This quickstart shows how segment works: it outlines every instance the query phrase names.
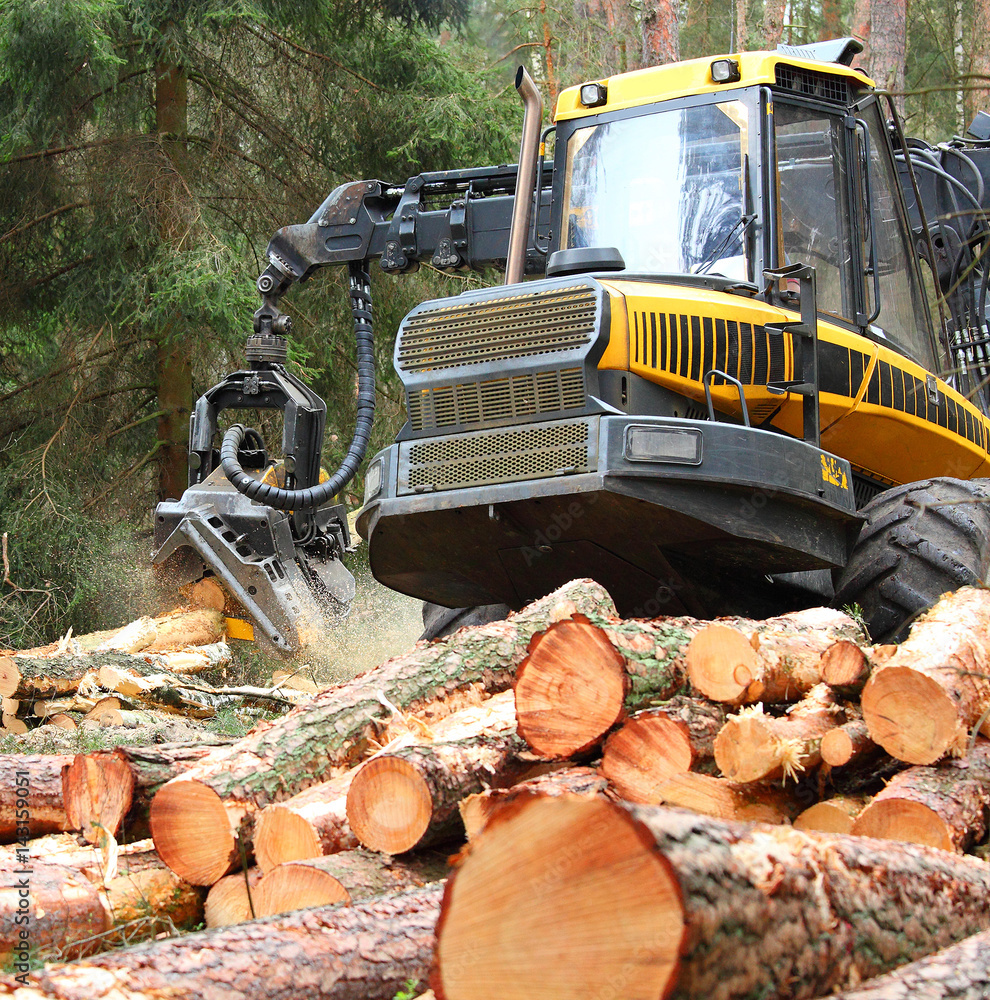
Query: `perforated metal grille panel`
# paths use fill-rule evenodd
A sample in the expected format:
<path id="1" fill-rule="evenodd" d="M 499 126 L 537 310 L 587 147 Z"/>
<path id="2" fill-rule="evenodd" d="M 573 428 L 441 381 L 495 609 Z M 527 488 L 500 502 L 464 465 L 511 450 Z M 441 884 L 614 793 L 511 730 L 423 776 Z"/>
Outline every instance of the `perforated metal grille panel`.
<path id="1" fill-rule="evenodd" d="M 504 378 L 413 390 L 408 392 L 408 414 L 412 428 L 417 431 L 455 426 L 468 426 L 581 408 L 585 403 L 585 385 L 583 369 L 579 367 L 562 370 L 526 373 Z"/>
<path id="2" fill-rule="evenodd" d="M 834 102 L 847 103 L 849 99 L 848 81 L 844 78 L 785 64 L 777 64 L 775 74 L 777 86 L 801 95 Z"/>
<path id="3" fill-rule="evenodd" d="M 557 421 L 529 425 L 520 429 L 485 431 L 405 444 L 400 462 L 398 493 L 403 494 L 430 488 L 451 489 L 536 479 L 569 472 L 588 472 L 596 462 L 597 446 L 591 430 L 597 419 L 574 421 Z"/>
<path id="4" fill-rule="evenodd" d="M 416 313 L 405 320 L 399 332 L 396 360 L 397 368 L 403 372 L 434 370 L 570 350 L 587 345 L 594 336 L 598 297 L 596 290 L 585 284 L 470 302 L 450 304 Z"/>

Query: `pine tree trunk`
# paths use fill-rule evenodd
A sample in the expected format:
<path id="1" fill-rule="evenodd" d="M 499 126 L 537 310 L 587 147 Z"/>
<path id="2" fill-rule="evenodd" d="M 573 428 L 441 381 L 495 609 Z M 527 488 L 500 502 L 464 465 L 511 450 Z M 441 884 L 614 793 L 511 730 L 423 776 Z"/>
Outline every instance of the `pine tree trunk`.
<path id="1" fill-rule="evenodd" d="M 0 980 L 0 996 L 14 996 L 18 1000 L 131 1000 L 228 997 L 240 1000 L 349 1000 L 390 1000 L 410 982 L 425 981 L 432 960 L 442 887 L 438 884 L 346 907 L 318 908 L 155 942 L 70 965 L 49 967 L 26 975 L 22 986 L 9 976 Z"/>
<path id="2" fill-rule="evenodd" d="M 872 739 L 895 758 L 913 764 L 931 764 L 951 749 L 964 749 L 969 732 L 990 705 L 990 592 L 967 587 L 943 597 L 928 614 L 914 624 L 908 637 L 864 686 L 861 698 L 863 716 Z"/>
<path id="3" fill-rule="evenodd" d="M 152 804 L 151 823 L 156 846 L 167 865 L 192 884 L 211 884 L 241 863 L 241 846 L 247 854 L 251 849 L 254 813 L 268 804 L 285 800 L 363 759 L 378 735 L 377 725 L 390 719 L 381 697 L 402 710 L 416 712 L 426 720 L 443 717 L 480 698 L 479 692 L 494 693 L 508 688 L 534 634 L 575 613 L 609 617 L 615 610 L 605 590 L 590 581 L 574 581 L 505 621 L 460 631 L 448 639 L 419 647 L 320 695 L 269 725 L 262 726 L 160 790 Z M 194 862 L 183 861 L 184 852 L 192 851 Z"/>
<path id="4" fill-rule="evenodd" d="M 601 770 L 618 795 L 627 801 L 647 804 L 660 802 L 659 789 L 670 777 L 689 771 L 714 771 L 714 739 L 725 722 L 726 710 L 723 706 L 700 699 L 684 697 L 676 697 L 662 707 L 645 710 L 633 716 L 607 738 L 603 748 Z"/>
<path id="5" fill-rule="evenodd" d="M 599 799 L 540 799 L 495 819 L 448 882 L 437 932 L 436 971 L 432 981 L 437 1000 L 476 1000 L 481 997 L 530 998 L 536 981 L 543 1000 L 617 995 L 632 1000 L 670 996 L 682 1000 L 741 1000 L 751 998 L 809 1000 L 931 953 L 990 925 L 990 866 L 979 860 L 908 845 L 711 820 L 657 807 L 626 807 Z"/>
<path id="6" fill-rule="evenodd" d="M 870 63 L 871 75 L 879 87 L 895 93 L 894 103 L 900 115 L 904 113 L 904 92 L 905 85 L 907 0 L 871 0 Z"/>
<path id="7" fill-rule="evenodd" d="M 642 12 L 642 57 L 644 67 L 675 62 L 679 59 L 679 30 L 678 7 L 674 0 L 645 0 Z"/>

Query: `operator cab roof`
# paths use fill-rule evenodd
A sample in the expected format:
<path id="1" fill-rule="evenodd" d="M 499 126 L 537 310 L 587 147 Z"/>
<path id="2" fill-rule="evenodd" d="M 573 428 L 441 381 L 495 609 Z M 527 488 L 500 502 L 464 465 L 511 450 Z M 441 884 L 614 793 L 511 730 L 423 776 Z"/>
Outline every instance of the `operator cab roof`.
<path id="1" fill-rule="evenodd" d="M 847 80 L 851 100 L 875 84 L 861 72 L 846 65 L 861 48 L 855 39 L 838 39 L 806 46 L 782 46 L 776 51 L 748 52 L 704 58 L 652 67 L 595 81 L 601 85 L 605 99 L 591 108 L 581 103 L 581 91 L 583 84 L 565 89 L 558 97 L 555 120 L 564 120 L 652 104 L 676 98 L 736 89 L 754 85 L 773 85 L 815 97 L 814 88 L 809 92 L 807 81 L 831 78 L 837 81 Z M 713 65 L 730 59 L 738 68 L 738 75 L 726 82 L 715 82 L 712 72 Z M 787 67 L 793 68 L 798 73 L 786 73 Z"/>

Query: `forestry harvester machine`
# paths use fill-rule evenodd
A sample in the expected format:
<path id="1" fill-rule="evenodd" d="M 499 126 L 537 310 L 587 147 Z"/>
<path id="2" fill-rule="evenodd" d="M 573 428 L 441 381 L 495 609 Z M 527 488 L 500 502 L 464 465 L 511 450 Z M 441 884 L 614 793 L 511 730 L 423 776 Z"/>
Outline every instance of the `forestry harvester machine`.
<path id="1" fill-rule="evenodd" d="M 969 134 L 936 147 L 904 137 L 892 106 L 851 63 L 859 43 L 846 40 L 648 68 L 564 90 L 546 131 L 538 92 L 523 69 L 516 80 L 525 108 L 519 165 L 421 174 L 400 186 L 368 179 L 336 188 L 306 223 L 280 229 L 270 243 L 246 365 L 200 397 L 192 417 L 188 490 L 157 508 L 154 558 L 180 584 L 213 574 L 268 646 L 290 653 L 315 640 L 314 628 L 348 606 L 355 584 L 342 559 L 352 544 L 341 494 L 367 450 L 375 397 L 369 260 L 393 275 L 426 263 L 442 271 L 504 267 L 505 284 L 421 304 L 401 322 L 393 351 L 409 418 L 393 444 L 370 459 L 358 523 L 377 580 L 434 607 L 434 635 L 466 609 L 517 607 L 574 577 L 593 577 L 609 590 L 623 615 L 771 613 L 819 603 L 860 604 L 876 641 L 895 637 L 946 589 L 988 579 L 990 468 L 990 359 L 986 321 L 990 116 L 979 115 Z M 326 404 L 285 368 L 290 321 L 278 305 L 288 288 L 330 265 L 348 266 L 358 357 L 357 428 L 342 466 L 330 476 L 320 470 Z M 217 443 L 220 412 L 271 407 L 284 411 L 282 461 L 272 465 L 258 431 L 233 423 Z"/>

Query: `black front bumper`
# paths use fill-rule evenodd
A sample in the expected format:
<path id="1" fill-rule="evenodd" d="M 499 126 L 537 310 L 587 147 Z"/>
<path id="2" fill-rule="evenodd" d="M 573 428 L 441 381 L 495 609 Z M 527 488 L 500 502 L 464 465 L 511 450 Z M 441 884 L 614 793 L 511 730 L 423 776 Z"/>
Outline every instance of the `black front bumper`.
<path id="1" fill-rule="evenodd" d="M 453 607 L 502 602 L 517 607 L 575 577 L 593 577 L 610 591 L 622 614 L 761 612 L 774 607 L 772 575 L 842 567 L 859 526 L 848 463 L 801 441 L 733 424 L 670 418 L 610 415 L 581 418 L 587 432 L 584 452 L 567 451 L 562 468 L 547 470 L 537 447 L 517 460 L 498 451 L 508 445 L 526 450 L 527 442 L 513 428 L 398 443 L 379 453 L 369 466 L 371 491 L 380 471 L 381 486 L 359 512 L 358 529 L 369 542 L 371 569 L 384 585 L 422 599 Z"/>

